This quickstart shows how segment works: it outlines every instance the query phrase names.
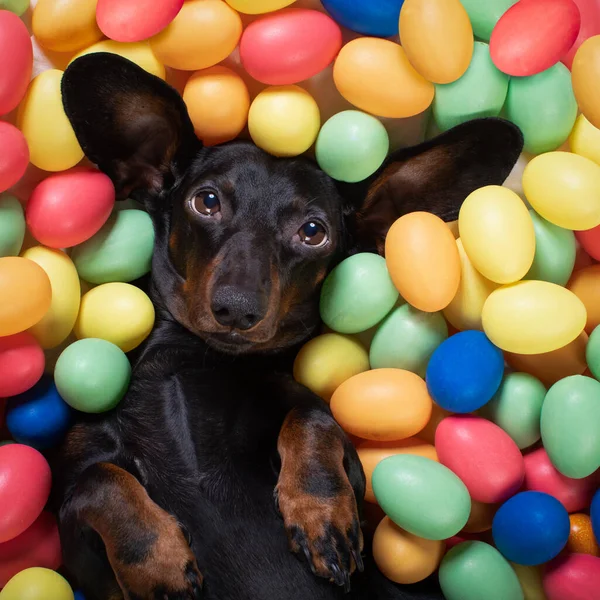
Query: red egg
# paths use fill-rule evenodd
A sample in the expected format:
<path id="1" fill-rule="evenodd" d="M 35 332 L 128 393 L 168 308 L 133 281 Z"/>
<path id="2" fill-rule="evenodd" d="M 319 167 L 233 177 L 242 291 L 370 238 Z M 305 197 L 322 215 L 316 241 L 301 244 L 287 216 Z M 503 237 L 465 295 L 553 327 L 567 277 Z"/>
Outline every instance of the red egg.
<path id="1" fill-rule="evenodd" d="M 560 61 L 561 57 L 572 47 L 578 35 L 581 23 L 579 10 L 572 0 L 520 0 L 505 12 L 496 25 L 490 39 L 490 52 L 492 60 L 498 69 L 512 76 L 530 76 L 545 70 Z"/>
<path id="2" fill-rule="evenodd" d="M 593 258 L 598 261 L 600 261 L 600 225 L 591 229 L 582 231 L 576 231 L 575 236 L 585 251 Z"/>
<path id="3" fill-rule="evenodd" d="M 34 238 L 44 245 L 54 248 L 68 248 L 84 242 L 97 232 L 110 216 L 115 200 L 115 191 L 112 182 L 108 176 L 94 169 L 79 167 L 52 175 L 41 182 L 34 190 L 26 206 L 26 222 Z"/>
<path id="4" fill-rule="evenodd" d="M 96 11 L 96 17 L 99 28 L 108 38 L 121 42 L 136 42 L 148 39 L 161 31 L 174 20 L 184 4 L 184 0 L 126 0 L 98 0 Z"/>
<path id="5" fill-rule="evenodd" d="M 522 483 L 524 475 L 524 461 L 518 447 L 508 434 L 495 424 L 485 419 L 468 415 L 455 415 L 443 419 L 438 426 L 435 435 L 435 445 L 440 462 L 452 470 L 465 484 L 474 500 L 485 503 L 497 503 L 505 500 L 518 491 Z"/>
<path id="6" fill-rule="evenodd" d="M 53 570 L 58 569 L 62 563 L 60 538 L 55 517 L 47 511 L 43 511 L 35 522 L 23 533 L 11 540 L 0 544 L 0 588 L 4 587 L 13 576 L 23 570 L 34 567 L 41 567 Z"/>
<path id="7" fill-rule="evenodd" d="M 34 336 L 28 332 L 22 332 L 10 336 L 0 337 L 0 396 L 8 397 L 23 393 L 35 385 L 44 373 L 45 359 L 44 352 Z"/>
<path id="8" fill-rule="evenodd" d="M 560 556 L 549 564 L 544 570 L 543 585 L 547 600 L 597 600 L 600 596 L 600 558 L 587 554 L 572 553 Z"/>
<path id="9" fill-rule="evenodd" d="M 16 184 L 23 176 L 27 168 L 29 161 L 29 151 L 27 143 L 22 133 L 15 127 L 9 123 L 0 121 L 0 192 L 4 191 Z"/>
<path id="10" fill-rule="evenodd" d="M 573 0 L 579 10 L 581 18 L 581 24 L 578 36 L 571 48 L 561 59 L 564 64 L 570 69 L 576 52 L 583 42 L 593 36 L 600 34 L 600 4 L 599 0 Z"/>
<path id="11" fill-rule="evenodd" d="M 31 78 L 33 59 L 33 53 L 31 39 L 26 27 L 22 20 L 10 11 L 0 10 L 0 115 L 4 115 L 15 109 L 25 94 Z"/>
<path id="12" fill-rule="evenodd" d="M 243 65 L 248 73 L 255 79 L 268 85 L 285 85 L 297 83 L 316 75 L 332 63 L 342 46 L 342 34 L 339 26 L 327 15 L 315 10 L 290 8 L 282 10 L 258 19 L 248 26 L 242 36 L 240 44 L 240 54 Z"/>
<path id="13" fill-rule="evenodd" d="M 11 444 L 0 447 L 0 542 L 6 542 L 20 535 L 37 520 L 47 501 L 51 486 L 51 473 L 49 465 L 41 453 L 31 447 L 18 444 Z"/>

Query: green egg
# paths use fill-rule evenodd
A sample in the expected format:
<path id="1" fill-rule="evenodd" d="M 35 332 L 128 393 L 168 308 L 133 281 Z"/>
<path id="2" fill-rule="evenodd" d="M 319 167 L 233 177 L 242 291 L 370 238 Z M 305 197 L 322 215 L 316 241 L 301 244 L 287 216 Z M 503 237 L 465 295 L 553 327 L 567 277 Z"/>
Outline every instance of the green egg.
<path id="1" fill-rule="evenodd" d="M 544 401 L 541 417 L 541 435 L 544 446 L 553 465 L 565 476 L 576 479 L 587 477 L 600 467 L 600 383 L 594 379 L 581 375 L 574 375 L 563 379 L 554 384 L 548 392 Z"/>
<path id="2" fill-rule="evenodd" d="M 375 334 L 370 347 L 370 360 L 371 368 L 396 368 L 411 371 L 423 377 L 430 358 L 435 349 L 449 336 L 446 322 L 440 312 L 430 313 L 423 312 L 406 304 L 393 310 L 383 321 Z"/>
<path id="3" fill-rule="evenodd" d="M 538 379 L 527 373 L 513 372 L 505 376 L 498 390 L 491 400 L 478 411 L 481 416 L 493 422 L 505 431 L 515 442 L 520 449 L 526 448 L 537 442 L 541 438 L 540 425 L 540 418 L 543 404 L 546 393 L 546 388 Z"/>
<path id="4" fill-rule="evenodd" d="M 498 116 L 505 102 L 509 83 L 509 77 L 497 69 L 491 59 L 488 44 L 481 42 L 475 42 L 473 56 L 469 67 L 463 76 L 452 83 L 435 85 L 436 93 L 433 105 L 433 112 L 436 123 L 441 131 L 445 131 L 455 126 L 475 118 Z"/>
<path id="5" fill-rule="evenodd" d="M 600 379 L 600 326 L 597 326 L 590 335 L 588 341 L 586 348 L 586 358 L 589 369 L 596 379 Z"/>
<path id="6" fill-rule="evenodd" d="M 467 12 L 473 28 L 474 35 L 478 38 L 486 41 L 490 40 L 491 34 L 496 24 L 502 15 L 513 5 L 518 1 L 516 0 L 461 0 L 461 3 Z"/>
<path id="7" fill-rule="evenodd" d="M 148 214 L 140 210 L 127 209 L 113 213 L 105 224 L 95 235 L 72 250 L 71 257 L 81 278 L 95 284 L 114 282 L 130 282 L 144 275 L 150 271 L 154 242 L 154 227 Z"/>
<path id="8" fill-rule="evenodd" d="M 577 115 L 577 104 L 573 91 L 570 71 L 564 64 L 558 63 L 545 71 L 529 77 L 512 77 L 509 84 L 504 116 L 522 129 L 525 142 L 525 151 L 535 154 L 556 150 L 566 141 L 574 125 Z"/>
<path id="9" fill-rule="evenodd" d="M 503 557 L 498 550 L 486 543 L 479 541 L 468 541 L 459 544 L 454 547 L 446 554 L 441 563 L 439 573 L 440 586 L 446 600 L 524 600 L 524 595 L 518 577 L 510 565 Z"/>
<path id="10" fill-rule="evenodd" d="M 321 293 L 320 304 L 321 317 L 324 323 L 333 330 L 342 333 L 357 333 L 362 332 L 374 326 L 391 310 L 400 295 L 392 283 L 384 258 L 376 254 L 366 253 L 359 253 L 345 260 L 335 267 L 325 280 Z"/>
<path id="11" fill-rule="evenodd" d="M 6 194 L 0 194 L 0 257 L 15 256 L 19 256 L 25 235 L 26 225 L 23 208 L 18 199 L 13 196 Z"/>
<path id="12" fill-rule="evenodd" d="M 400 454 L 385 459 L 378 464 L 372 475 L 372 486 L 378 503 L 385 513 L 400 527 L 413 534 L 426 539 L 437 540 L 446 539 L 455 535 L 462 529 L 468 520 L 471 508 L 471 500 L 466 486 L 450 469 L 435 461 L 416 455 Z"/>
<path id="13" fill-rule="evenodd" d="M 22 16 L 27 10 L 29 8 L 30 0 L 0 0 L 0 10 L 4 9 L 10 11 L 14 13 L 18 16 Z"/>

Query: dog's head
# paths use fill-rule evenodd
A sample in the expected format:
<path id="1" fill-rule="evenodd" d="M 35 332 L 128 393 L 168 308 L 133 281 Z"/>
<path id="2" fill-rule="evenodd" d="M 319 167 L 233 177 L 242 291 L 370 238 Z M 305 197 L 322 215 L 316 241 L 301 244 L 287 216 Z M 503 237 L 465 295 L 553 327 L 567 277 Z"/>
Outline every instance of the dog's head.
<path id="1" fill-rule="evenodd" d="M 154 221 L 157 241 L 153 263 L 153 282 L 157 302 L 165 307 L 175 319 L 216 348 L 229 353 L 276 350 L 300 342 L 318 326 L 318 297 L 320 285 L 331 267 L 353 250 L 381 250 L 387 230 L 399 216 L 415 210 L 427 210 L 449 221 L 456 219 L 461 203 L 472 190 L 488 184 L 502 184 L 521 153 L 522 137 L 517 128 L 499 119 L 483 119 L 464 124 L 424 144 L 392 154 L 380 170 L 367 181 L 354 185 L 339 185 L 306 158 L 282 159 L 270 156 L 250 143 L 238 141 L 207 149 L 197 140 L 183 100 L 174 89 L 130 62 L 112 54 L 94 54 L 77 59 L 64 74 L 62 88 L 64 107 L 86 156 L 113 179 L 119 199 L 131 196 L 144 202 Z"/>

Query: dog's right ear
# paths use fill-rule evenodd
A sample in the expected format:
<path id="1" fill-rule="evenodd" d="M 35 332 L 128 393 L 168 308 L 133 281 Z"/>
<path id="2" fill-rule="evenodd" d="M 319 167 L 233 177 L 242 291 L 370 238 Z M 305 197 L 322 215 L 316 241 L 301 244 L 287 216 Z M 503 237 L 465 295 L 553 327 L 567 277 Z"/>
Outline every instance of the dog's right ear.
<path id="1" fill-rule="evenodd" d="M 158 192 L 182 172 L 201 146 L 195 135 L 185 104 L 179 94 L 165 82 L 126 59 L 114 54 L 96 53 L 77 58 L 65 71 L 62 81 L 63 106 L 85 155 L 113 180 L 119 198 L 124 198 L 136 191 Z"/>

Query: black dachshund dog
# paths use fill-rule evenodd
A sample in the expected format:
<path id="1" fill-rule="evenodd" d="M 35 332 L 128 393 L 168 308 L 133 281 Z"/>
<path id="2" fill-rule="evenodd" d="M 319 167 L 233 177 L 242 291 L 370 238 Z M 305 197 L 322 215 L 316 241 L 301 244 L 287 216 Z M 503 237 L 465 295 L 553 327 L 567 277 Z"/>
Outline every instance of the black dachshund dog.
<path id="1" fill-rule="evenodd" d="M 149 292 L 157 311 L 156 328 L 134 358 L 130 391 L 115 410 L 101 415 L 83 415 L 69 433 L 54 470 L 61 536 L 66 567 L 89 600 L 297 600 L 442 598 L 436 583 L 399 587 L 383 578 L 365 552 L 360 523 L 365 477 L 354 448 L 332 416 L 326 403 L 291 378 L 294 353 L 319 327 L 319 288 L 330 269 L 354 251 L 380 251 L 388 228 L 401 215 L 419 209 L 453 221 L 465 196 L 480 186 L 503 183 L 523 148 L 519 129 L 500 119 L 480 119 L 460 126 L 420 146 L 395 152 L 372 178 L 356 186 L 337 184 L 307 158 L 275 159 L 247 141 L 207 148 L 198 141 L 180 95 L 165 83 L 125 59 L 109 54 L 92 54 L 76 60 L 63 74 L 63 104 L 86 156 L 113 180 L 119 198 L 133 197 L 143 203 L 154 221 L 156 241 Z"/>

